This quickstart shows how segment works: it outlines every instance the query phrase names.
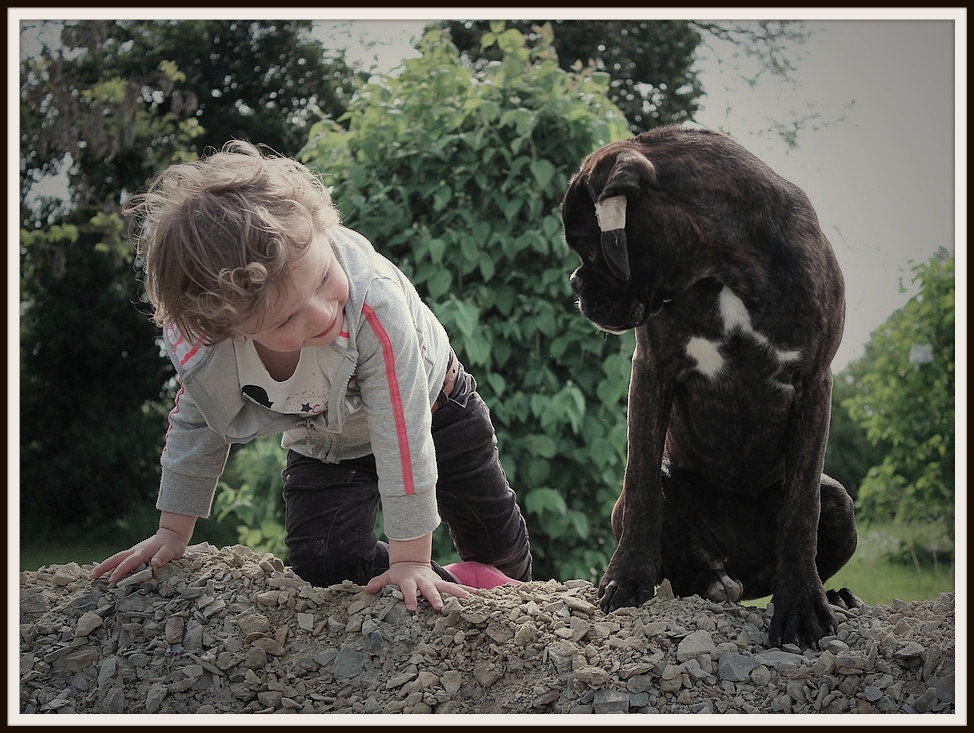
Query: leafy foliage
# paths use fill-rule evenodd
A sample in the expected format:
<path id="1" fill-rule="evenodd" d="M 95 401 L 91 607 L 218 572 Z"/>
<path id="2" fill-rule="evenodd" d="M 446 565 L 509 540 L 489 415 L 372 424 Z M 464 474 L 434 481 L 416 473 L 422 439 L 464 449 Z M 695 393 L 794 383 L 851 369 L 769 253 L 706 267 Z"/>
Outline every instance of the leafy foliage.
<path id="1" fill-rule="evenodd" d="M 876 521 L 932 522 L 945 524 L 953 537 L 955 483 L 955 300 L 954 257 L 943 252 L 926 263 L 913 263 L 913 281 L 920 291 L 873 334 L 863 357 L 850 365 L 840 377 L 856 389 L 843 403 L 855 422 L 864 428 L 870 441 L 886 453 L 880 462 L 871 468 L 862 483 L 858 504 L 862 515 Z"/>
<path id="2" fill-rule="evenodd" d="M 29 535 L 80 525 L 111 524 L 138 503 L 151 503 L 158 488 L 159 458 L 171 397 L 166 388 L 173 371 L 155 343 L 156 329 L 140 309 L 140 287 L 121 209 L 122 200 L 170 162 L 195 159 L 206 144 L 220 145 L 231 137 L 251 137 L 294 152 L 305 137 L 314 102 L 332 104 L 331 113 L 341 114 L 341 94 L 330 92 L 348 71 L 344 65 L 327 62 L 319 44 L 304 39 L 311 22 L 169 21 L 50 21 L 20 30 L 48 41 L 21 63 L 20 158 L 21 210 L 20 253 L 20 331 L 21 525 Z"/>
<path id="3" fill-rule="evenodd" d="M 268 436 L 256 440 L 245 448 L 234 451 L 220 480 L 214 501 L 213 514 L 218 523 L 233 522 L 240 543 L 263 552 L 270 552 L 281 558 L 286 558 L 284 504 L 278 498 L 281 491 L 281 473 L 285 466 L 285 455 L 278 438 Z"/>
<path id="4" fill-rule="evenodd" d="M 139 83 L 172 84 L 166 71 L 152 67 L 143 78 L 126 82 L 105 67 L 110 62 L 73 44 L 103 42 L 100 24 L 81 24 L 58 50 L 48 48 L 23 63 L 21 81 L 21 233 L 20 237 L 21 371 L 21 524 L 30 534 L 74 524 L 109 522 L 127 510 L 127 496 L 148 500 L 155 490 L 160 442 L 165 426 L 165 412 L 155 407 L 168 373 L 153 343 L 154 327 L 131 304 L 140 300 L 118 205 L 121 190 L 160 159 L 152 154 L 189 145 L 193 132 L 171 117 L 149 115 L 137 100 Z M 66 172 L 70 199 L 42 195 L 49 190 L 49 176 Z M 142 159 L 132 168 L 134 157 L 125 155 L 138 145 Z"/>
<path id="5" fill-rule="evenodd" d="M 696 49 L 702 38 L 690 20 L 556 20 L 550 21 L 514 20 L 508 22 L 510 27 L 521 32 L 530 39 L 539 37 L 544 26 L 553 29 L 553 43 L 562 69 L 568 71 L 591 67 L 610 74 L 608 96 L 626 116 L 631 132 L 635 133 L 665 124 L 675 124 L 691 120 L 698 107 L 703 91 L 693 67 Z M 499 60 L 504 52 L 492 40 L 491 21 L 443 21 L 441 25 L 449 30 L 452 41 L 466 55 L 483 63 Z"/>
<path id="6" fill-rule="evenodd" d="M 833 383 L 830 430 L 825 462 L 825 472 L 840 482 L 849 492 L 853 499 L 858 497 L 860 485 L 871 468 L 881 462 L 885 454 L 884 449 L 871 443 L 864 428 L 853 420 L 845 404 L 846 400 L 853 396 L 856 391 L 855 384 L 841 376 L 836 376 Z"/>
<path id="7" fill-rule="evenodd" d="M 306 140 L 310 124 L 322 114 L 338 116 L 345 110 L 348 96 L 354 85 L 354 76 L 343 58 L 330 58 L 319 42 L 310 37 L 312 21 L 198 20 L 194 21 L 148 21 L 128 22 L 118 27 L 118 40 L 135 44 L 133 52 L 149 52 L 179 71 L 182 77 L 178 87 L 182 104 L 190 106 L 203 127 L 195 149 L 219 148 L 231 137 L 243 137 L 269 146 L 281 154 L 294 156 Z"/>
<path id="8" fill-rule="evenodd" d="M 475 71 L 462 63 L 457 50 L 439 30 L 429 30 L 420 43 L 421 58 L 407 61 L 400 75 L 367 83 L 355 97 L 344 120 L 317 124 L 301 158 L 324 173 L 347 224 L 365 234 L 410 277 L 451 335 L 458 356 L 478 380 L 496 425 L 502 461 L 527 513 L 535 552 L 537 577 L 595 578 L 612 550 L 608 516 L 620 484 L 625 457 L 625 405 L 632 338 L 603 338 L 577 312 L 567 278 L 577 264 L 563 243 L 559 205 L 570 176 L 588 153 L 610 141 L 628 136 L 625 119 L 607 98 L 608 74 L 565 72 L 550 49 L 550 28 L 532 48 L 520 32 L 495 24 L 483 43 L 500 49 L 501 58 Z"/>

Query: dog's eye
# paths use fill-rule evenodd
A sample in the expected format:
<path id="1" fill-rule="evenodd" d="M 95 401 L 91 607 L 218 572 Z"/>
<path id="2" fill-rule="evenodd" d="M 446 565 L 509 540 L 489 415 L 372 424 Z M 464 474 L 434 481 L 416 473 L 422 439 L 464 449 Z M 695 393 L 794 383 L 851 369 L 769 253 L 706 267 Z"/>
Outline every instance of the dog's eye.
<path id="1" fill-rule="evenodd" d="M 583 263 L 591 263 L 595 261 L 598 255 L 597 247 L 591 244 L 588 239 L 571 241 L 571 247 L 579 256 Z"/>

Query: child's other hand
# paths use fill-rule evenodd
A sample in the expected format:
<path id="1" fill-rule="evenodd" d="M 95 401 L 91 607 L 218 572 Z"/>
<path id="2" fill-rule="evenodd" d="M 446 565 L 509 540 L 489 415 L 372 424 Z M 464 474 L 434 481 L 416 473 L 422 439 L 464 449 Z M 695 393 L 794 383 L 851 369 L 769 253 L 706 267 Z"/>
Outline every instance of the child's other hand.
<path id="1" fill-rule="evenodd" d="M 154 535 L 128 549 L 115 554 L 98 565 L 91 571 L 91 578 L 96 579 L 111 571 L 109 582 L 115 583 L 145 563 L 150 564 L 154 567 L 160 567 L 170 561 L 182 557 L 186 549 L 188 542 L 181 534 L 161 527 Z"/>
<path id="2" fill-rule="evenodd" d="M 445 593 L 461 598 L 468 598 L 472 589 L 446 580 L 437 575 L 428 564 L 405 561 L 392 563 L 388 571 L 370 580 L 365 589 L 370 593 L 378 593 L 387 585 L 391 584 L 399 587 L 403 595 L 406 608 L 410 611 L 416 611 L 418 606 L 417 598 L 419 594 L 426 598 L 437 612 L 443 609 L 444 604 L 440 594 Z"/>

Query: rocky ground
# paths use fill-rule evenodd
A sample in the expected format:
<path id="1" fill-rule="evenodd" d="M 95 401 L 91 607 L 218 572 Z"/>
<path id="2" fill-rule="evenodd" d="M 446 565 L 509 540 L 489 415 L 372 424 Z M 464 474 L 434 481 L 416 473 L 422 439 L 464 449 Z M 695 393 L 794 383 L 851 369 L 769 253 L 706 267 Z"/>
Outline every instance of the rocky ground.
<path id="1" fill-rule="evenodd" d="M 488 590 L 462 602 L 449 597 L 441 614 L 423 603 L 414 615 L 406 611 L 397 590 L 371 595 L 352 583 L 317 589 L 297 578 L 279 559 L 238 546 L 219 549 L 197 544 L 183 558 L 157 570 L 146 568 L 115 586 L 87 579 L 90 566 L 48 566 L 20 576 L 20 713 L 252 713 L 938 713 L 955 714 L 955 594 L 946 592 L 933 601 L 894 602 L 856 611 L 839 611 L 838 633 L 821 641 L 819 650 L 767 649 L 768 610 L 691 598 L 674 599 L 666 583 L 652 602 L 606 615 L 597 608 L 595 587 L 585 581 L 540 581 Z"/>

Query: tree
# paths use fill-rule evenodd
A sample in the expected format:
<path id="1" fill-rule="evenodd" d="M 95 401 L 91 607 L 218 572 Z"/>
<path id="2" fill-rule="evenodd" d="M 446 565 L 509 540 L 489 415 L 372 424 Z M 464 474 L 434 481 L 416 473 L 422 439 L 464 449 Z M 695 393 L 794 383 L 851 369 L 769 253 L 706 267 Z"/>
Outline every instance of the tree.
<path id="1" fill-rule="evenodd" d="M 134 44 L 133 53 L 147 53 L 173 63 L 184 75 L 179 87 L 185 99 L 190 100 L 203 130 L 195 145 L 196 149 L 219 148 L 232 136 L 243 136 L 268 146 L 284 155 L 294 156 L 307 139 L 309 125 L 324 113 L 339 118 L 346 108 L 353 75 L 343 58 L 328 58 L 326 50 L 310 36 L 313 21 L 200 21 L 142 22 L 118 27 L 123 37 Z"/>
<path id="2" fill-rule="evenodd" d="M 913 285 L 919 285 L 918 293 L 873 334 L 863 357 L 851 364 L 839 378 L 856 389 L 843 403 L 856 423 L 863 427 L 870 441 L 886 452 L 881 462 L 871 468 L 862 483 L 858 502 L 861 516 L 878 521 L 934 522 L 943 524 L 953 538 L 955 483 L 955 301 L 954 258 L 943 251 L 925 263 L 912 263 Z"/>
<path id="3" fill-rule="evenodd" d="M 135 271 L 124 245 L 124 225 L 118 212 L 121 191 L 149 172 L 143 166 L 164 164 L 174 151 L 188 147 L 198 126 L 175 115 L 154 114 L 139 99 L 143 84 L 172 90 L 177 80 L 172 69 L 153 68 L 141 78 L 125 80 L 106 69 L 114 57 L 83 52 L 105 44 L 105 24 L 83 23 L 66 33 L 61 49 L 46 48 L 23 64 L 21 82 L 21 354 L 20 358 L 21 492 L 21 527 L 29 534 L 89 521 L 95 523 L 118 518 L 128 507 L 130 498 L 147 499 L 152 495 L 164 418 L 151 404 L 158 400 L 168 373 L 153 343 L 154 327 L 132 304 L 139 301 Z M 64 173 L 69 185 L 69 198 L 45 194 L 55 173 Z"/>
<path id="4" fill-rule="evenodd" d="M 867 437 L 866 430 L 852 419 L 844 402 L 856 393 L 856 385 L 850 380 L 846 379 L 844 373 L 834 377 L 833 386 L 830 429 L 825 462 L 825 472 L 843 484 L 854 500 L 858 497 L 860 485 L 872 467 L 881 462 L 886 451 L 881 447 L 872 444 Z"/>
<path id="5" fill-rule="evenodd" d="M 170 162 L 195 159 L 206 144 L 220 145 L 231 137 L 250 137 L 295 152 L 317 101 L 335 105 L 329 112 L 342 114 L 340 84 L 352 85 L 344 62 L 328 62 L 319 44 L 305 39 L 311 22 L 169 21 L 84 21 L 76 23 L 52 22 L 21 30 L 55 37 L 21 64 L 21 356 L 21 525 L 29 532 L 108 522 L 155 496 L 171 369 L 154 342 L 156 331 L 140 305 L 140 287 L 120 208 L 122 200 Z M 51 186 L 56 178 L 66 182 L 66 194 Z"/>
<path id="6" fill-rule="evenodd" d="M 508 26 L 521 32 L 531 41 L 537 40 L 542 26 L 548 23 L 554 32 L 553 46 L 557 52 L 559 67 L 566 71 L 587 67 L 610 74 L 609 97 L 623 112 L 634 134 L 652 127 L 689 121 L 697 109 L 703 91 L 693 68 L 695 51 L 701 39 L 692 22 L 681 20 L 555 20 L 551 21 L 516 20 L 507 22 Z M 447 29 L 454 44 L 469 58 L 483 64 L 498 60 L 502 54 L 495 44 L 482 44 L 485 34 L 489 34 L 491 21 L 443 21 L 441 25 Z"/>
<path id="7" fill-rule="evenodd" d="M 577 312 L 568 279 L 577 262 L 563 243 L 560 203 L 569 178 L 586 155 L 601 145 L 628 135 L 625 119 L 607 97 L 609 75 L 598 72 L 567 72 L 559 68 L 550 46 L 551 28 L 539 30 L 539 42 L 532 48 L 519 31 L 496 25 L 483 42 L 500 50 L 500 60 L 472 71 L 440 29 L 429 30 L 419 44 L 421 58 L 406 61 L 399 76 L 365 85 L 351 102 L 344 128 L 332 120 L 318 123 L 301 158 L 324 174 L 347 224 L 365 234 L 409 276 L 446 327 L 461 361 L 473 372 L 492 411 L 504 466 L 529 516 L 538 577 L 597 577 L 613 548 L 608 517 L 621 480 L 625 457 L 625 404 L 632 339 L 600 336 Z"/>

